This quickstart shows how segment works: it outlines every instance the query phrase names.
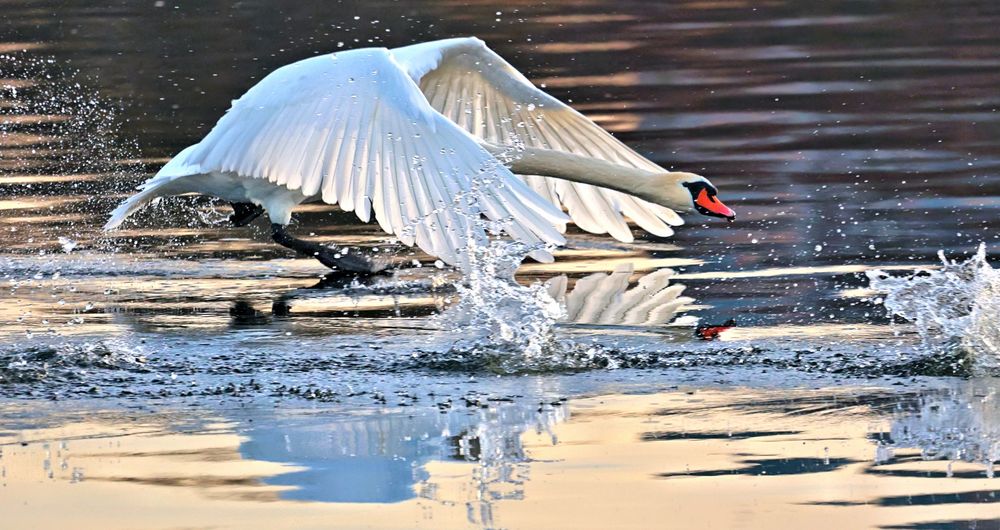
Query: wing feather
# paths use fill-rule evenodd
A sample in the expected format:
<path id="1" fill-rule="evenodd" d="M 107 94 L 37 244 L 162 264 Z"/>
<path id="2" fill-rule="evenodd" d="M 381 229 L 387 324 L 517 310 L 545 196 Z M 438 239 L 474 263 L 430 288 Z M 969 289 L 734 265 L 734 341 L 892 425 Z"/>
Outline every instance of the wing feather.
<path id="1" fill-rule="evenodd" d="M 338 174 L 347 174 L 353 171 L 357 175 L 357 179 L 340 179 L 352 183 L 354 194 L 353 205 L 356 213 L 362 221 L 368 222 L 371 216 L 372 198 L 374 194 L 375 179 L 373 178 L 369 169 L 370 158 L 372 149 L 374 131 L 372 127 L 367 131 L 368 137 L 361 142 L 356 140 L 351 143 L 349 151 L 344 154 L 343 167 Z M 344 193 L 343 198 L 347 199 L 351 196 Z M 355 140 L 359 134 L 355 133 Z"/>
<path id="2" fill-rule="evenodd" d="M 433 108 L 412 78 L 385 49 L 364 49 L 307 59 L 274 71 L 240 98 L 202 141 L 185 152 L 185 165 L 203 172 L 234 172 L 246 177 L 263 179 L 355 212 L 361 220 L 368 221 L 373 213 L 380 226 L 410 246 L 414 244 L 449 263 L 457 264 L 469 237 L 481 242 L 485 236 L 474 220 L 485 209 L 503 217 L 508 233 L 526 243 L 562 244 L 564 240 L 557 228 L 568 219 L 548 201 L 533 192 L 479 144 L 478 140 Z M 434 97 L 445 107 L 457 105 L 446 91 Z M 458 79 L 452 84 L 456 93 L 467 93 Z"/>
<path id="3" fill-rule="evenodd" d="M 477 38 L 459 38 L 414 45 L 392 50 L 393 55 L 419 85 L 431 106 L 473 135 L 489 142 L 501 145 L 518 145 L 563 151 L 656 172 L 666 171 L 637 153 L 578 112 L 534 86 L 521 74 Z M 607 233 L 622 241 L 632 241 L 632 235 L 622 215 L 627 216 L 642 228 L 656 235 L 665 236 L 674 233 L 670 227 L 682 224 L 682 219 L 671 210 L 619 192 L 590 185 L 540 176 L 524 176 L 530 187 L 555 205 L 565 206 L 571 218 L 584 230 L 595 233 Z"/>

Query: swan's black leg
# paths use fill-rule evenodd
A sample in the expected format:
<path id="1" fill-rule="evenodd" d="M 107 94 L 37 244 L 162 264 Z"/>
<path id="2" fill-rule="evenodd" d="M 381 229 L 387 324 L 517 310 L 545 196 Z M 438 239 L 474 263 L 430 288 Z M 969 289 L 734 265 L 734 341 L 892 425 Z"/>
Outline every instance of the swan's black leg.
<path id="1" fill-rule="evenodd" d="M 264 209 L 259 205 L 252 203 L 241 203 L 231 202 L 230 204 L 233 210 L 233 214 L 229 217 L 229 221 L 235 226 L 240 227 L 245 226 L 249 224 L 263 213 Z"/>
<path id="2" fill-rule="evenodd" d="M 287 233 L 283 225 L 273 223 L 271 227 L 272 231 L 272 238 L 276 243 L 293 250 L 305 256 L 314 257 L 322 263 L 331 269 L 356 273 L 374 274 L 385 270 L 389 264 L 376 261 L 357 252 L 343 253 L 336 249 L 296 238 Z"/>

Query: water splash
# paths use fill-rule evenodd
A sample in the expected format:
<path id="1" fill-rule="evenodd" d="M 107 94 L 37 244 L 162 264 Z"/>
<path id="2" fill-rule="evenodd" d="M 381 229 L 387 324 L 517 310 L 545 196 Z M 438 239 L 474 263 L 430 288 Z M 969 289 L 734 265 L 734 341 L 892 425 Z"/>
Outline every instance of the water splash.
<path id="1" fill-rule="evenodd" d="M 0 384 L 32 383 L 44 380 L 76 381 L 85 385 L 90 384 L 87 372 L 91 370 L 143 370 L 146 363 L 146 357 L 144 349 L 126 338 L 113 338 L 79 343 L 48 344 L 22 348 L 15 343 L 11 352 L 0 351 Z"/>
<path id="2" fill-rule="evenodd" d="M 117 134 L 120 127 L 120 109 L 86 88 L 86 80 L 79 79 L 78 72 L 66 69 L 55 59 L 26 56 L 22 54 L 0 54 L 0 95 L 9 102 L 4 106 L 0 123 L 0 144 L 10 151 L 1 170 L 43 174 L 74 173 L 107 173 L 116 171 L 118 160 L 135 157 L 135 145 L 121 141 Z"/>
<path id="3" fill-rule="evenodd" d="M 88 218 L 96 212 L 107 211 L 116 197 L 141 177 L 136 167 L 141 164 L 137 142 L 120 134 L 125 123 L 122 105 L 101 96 L 91 87 L 92 81 L 60 60 L 50 57 L 36 56 L 27 51 L 0 55 L 0 176 L 12 178 L 1 183 L 0 196 L 30 206 L 33 201 L 43 205 L 50 220 L 29 226 L 15 225 L 10 230 L 11 246 L 37 249 L 44 253 L 81 250 L 93 247 L 93 225 Z M 61 189 L 63 194 L 50 196 L 41 189 Z"/>
<path id="4" fill-rule="evenodd" d="M 947 260 L 943 252 L 938 252 L 943 266 L 936 270 L 919 270 L 910 276 L 894 277 L 880 270 L 869 271 L 867 275 L 872 289 L 884 295 L 882 301 L 890 315 L 901 317 L 913 323 L 927 350 L 934 353 L 956 354 L 971 372 L 993 372 L 1000 369 L 1000 271 L 993 269 L 987 261 L 985 244 L 981 244 L 976 254 L 964 262 Z"/>
<path id="5" fill-rule="evenodd" d="M 470 246 L 469 266 L 463 279 L 455 284 L 458 301 L 434 320 L 445 331 L 460 337 L 453 346 L 453 351 L 475 352 L 516 353 L 528 359 L 537 359 L 548 353 L 555 345 L 552 329 L 556 322 L 565 315 L 565 308 L 549 294 L 545 285 L 538 283 L 524 287 L 514 280 L 514 272 L 527 254 L 535 250 L 519 243 L 495 239 L 487 245 Z"/>

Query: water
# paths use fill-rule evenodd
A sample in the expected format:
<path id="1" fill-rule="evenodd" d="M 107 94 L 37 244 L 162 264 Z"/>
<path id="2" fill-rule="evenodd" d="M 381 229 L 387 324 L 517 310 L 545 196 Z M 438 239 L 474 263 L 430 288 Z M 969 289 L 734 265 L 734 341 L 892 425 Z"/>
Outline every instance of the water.
<path id="1" fill-rule="evenodd" d="M 857 2 L 740 4 L 692 2 L 506 6 L 429 1 L 419 8 L 392 2 L 328 3 L 200 2 L 93 3 L 10 0 L 0 9 L 0 288 L 0 509 L 17 526 L 64 526 L 62 506 L 93 506 L 79 526 L 353 527 L 358 519 L 389 527 L 643 526 L 658 516 L 685 526 L 960 528 L 997 526 L 992 464 L 997 458 L 994 291 L 1000 197 L 1000 102 L 997 98 L 1000 8 L 988 2 L 865 4 Z M 321 278 L 325 269 L 272 244 L 264 221 L 242 229 L 227 226 L 228 207 L 189 197 L 165 200 L 113 235 L 98 231 L 110 210 L 165 159 L 201 137 L 236 97 L 274 67 L 341 46 L 386 45 L 469 34 L 480 36 L 526 74 L 661 165 L 708 175 L 740 217 L 732 224 L 694 219 L 667 240 L 644 236 L 629 246 L 575 231 L 553 265 L 525 260 L 515 276 L 521 288 L 486 274 L 456 288 L 457 275 L 347 215 L 314 204 L 299 212 L 292 233 L 382 254 L 405 266 L 394 276 L 353 283 Z M 871 270 L 910 280 L 868 279 Z"/>
<path id="2" fill-rule="evenodd" d="M 881 271 L 867 272 L 872 288 L 885 295 L 884 303 L 890 314 L 899 316 L 915 325 L 922 338 L 925 350 L 945 356 L 955 353 L 971 372 L 988 373 L 996 369 L 1000 360 L 1000 328 L 997 324 L 1000 316 L 1000 275 L 987 263 L 985 245 L 981 245 L 977 253 L 965 262 L 949 261 L 942 251 L 939 255 L 943 265 L 937 270 L 921 270 L 907 277 L 893 277 Z"/>

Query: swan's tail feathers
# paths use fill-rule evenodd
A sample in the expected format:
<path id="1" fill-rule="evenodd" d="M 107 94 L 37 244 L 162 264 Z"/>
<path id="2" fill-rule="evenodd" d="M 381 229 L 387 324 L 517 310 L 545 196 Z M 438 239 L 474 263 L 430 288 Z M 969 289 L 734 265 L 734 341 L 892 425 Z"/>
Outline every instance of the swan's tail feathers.
<path id="1" fill-rule="evenodd" d="M 143 207 L 151 201 L 161 196 L 175 194 L 175 181 L 180 178 L 197 174 L 200 170 L 200 166 L 190 163 L 188 159 L 197 148 L 198 143 L 184 149 L 174 157 L 152 178 L 143 185 L 140 192 L 130 197 L 115 209 L 104 227 L 105 231 L 113 230 L 132 214 Z"/>
<path id="2" fill-rule="evenodd" d="M 116 229 L 122 222 L 132 214 L 143 207 L 156 198 L 162 196 L 162 191 L 160 186 L 150 186 L 140 192 L 130 197 L 118 206 L 112 213 L 104 228 L 105 231 Z"/>

